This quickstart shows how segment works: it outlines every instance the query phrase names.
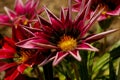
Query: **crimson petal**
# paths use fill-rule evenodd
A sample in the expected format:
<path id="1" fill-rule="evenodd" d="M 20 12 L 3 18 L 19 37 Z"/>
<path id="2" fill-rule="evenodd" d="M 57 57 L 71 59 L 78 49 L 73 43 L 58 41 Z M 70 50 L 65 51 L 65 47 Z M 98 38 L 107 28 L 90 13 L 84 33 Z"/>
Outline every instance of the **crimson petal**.
<path id="1" fill-rule="evenodd" d="M 23 73 L 24 71 L 27 67 L 25 64 L 22 64 L 18 66 L 17 69 L 20 73 Z"/>
<path id="2" fill-rule="evenodd" d="M 62 24 L 58 18 L 49 10 L 46 8 L 45 8 L 48 15 L 49 19 L 52 24 L 53 28 L 56 30 L 58 30 L 62 28 Z"/>
<path id="3" fill-rule="evenodd" d="M 7 63 L 2 66 L 0 66 L 0 72 L 10 68 L 17 65 L 16 63 Z"/>
<path id="4" fill-rule="evenodd" d="M 7 49 L 1 49 L 0 52 L 0 59 L 13 58 L 15 53 L 16 52 L 11 51 Z"/>
<path id="5" fill-rule="evenodd" d="M 53 66 L 55 66 L 65 57 L 70 53 L 62 52 L 57 52 L 57 53 L 53 62 Z"/>
<path id="6" fill-rule="evenodd" d="M 18 46 L 24 48 L 33 49 L 31 48 L 37 49 L 41 49 L 42 47 L 37 45 L 37 42 L 39 44 L 40 43 L 44 44 L 49 42 L 45 40 L 38 37 L 31 37 L 33 38 L 26 39 L 21 41 L 17 43 L 16 42 L 16 46 Z"/>
<path id="7" fill-rule="evenodd" d="M 4 7 L 5 10 L 10 19 L 13 21 L 17 15 L 15 12 L 6 7 Z"/>
<path id="8" fill-rule="evenodd" d="M 80 58 L 79 51 L 77 50 L 72 50 L 74 51 L 69 51 L 69 52 L 76 60 L 81 61 L 81 56 Z"/>
<path id="9" fill-rule="evenodd" d="M 63 9 L 61 9 L 61 11 L 60 18 L 63 23 L 65 22 L 65 15 L 63 14 L 65 14 Z"/>
<path id="10" fill-rule="evenodd" d="M 79 45 L 78 46 L 76 49 L 81 50 L 85 50 L 96 51 L 100 51 L 98 49 L 94 47 L 87 43 L 82 43 Z"/>
<path id="11" fill-rule="evenodd" d="M 9 23 L 9 19 L 10 20 L 8 16 L 4 14 L 0 14 L 0 24 L 5 25 L 10 25 Z"/>
<path id="12" fill-rule="evenodd" d="M 22 14 L 20 15 L 24 14 L 24 6 L 22 0 L 16 0 L 15 5 L 15 12 L 17 12 L 17 14 Z"/>
<path id="13" fill-rule="evenodd" d="M 21 73 L 16 69 L 10 76 L 8 79 L 9 80 L 16 80 L 14 79 L 18 77 L 17 76 Z"/>
<path id="14" fill-rule="evenodd" d="M 114 29 L 112 30 L 111 30 L 97 34 L 89 37 L 85 39 L 85 43 L 86 42 L 90 43 L 98 40 L 102 38 L 111 33 L 118 31 L 120 29 Z"/>
<path id="15" fill-rule="evenodd" d="M 96 13 L 94 13 L 93 17 L 91 17 L 91 19 L 89 20 L 88 24 L 83 28 L 83 31 L 82 30 L 81 37 L 83 37 L 93 24 L 98 18 L 103 10 L 104 10 L 104 8 L 99 11 L 96 10 Z M 96 14 L 96 15 L 95 14 Z M 95 16 L 94 15 L 95 15 Z"/>

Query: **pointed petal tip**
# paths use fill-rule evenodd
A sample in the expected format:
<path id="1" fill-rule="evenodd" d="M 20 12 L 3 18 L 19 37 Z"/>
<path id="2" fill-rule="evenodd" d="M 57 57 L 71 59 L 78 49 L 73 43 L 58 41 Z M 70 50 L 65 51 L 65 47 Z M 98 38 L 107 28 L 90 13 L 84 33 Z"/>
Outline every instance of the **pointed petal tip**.
<path id="1" fill-rule="evenodd" d="M 76 60 L 81 61 L 81 57 L 79 53 L 79 50 L 75 50 L 73 51 L 69 51 L 69 52 Z"/>
<path id="2" fill-rule="evenodd" d="M 57 52 L 57 53 L 53 62 L 53 66 L 55 66 L 65 58 L 69 53 L 63 52 Z"/>

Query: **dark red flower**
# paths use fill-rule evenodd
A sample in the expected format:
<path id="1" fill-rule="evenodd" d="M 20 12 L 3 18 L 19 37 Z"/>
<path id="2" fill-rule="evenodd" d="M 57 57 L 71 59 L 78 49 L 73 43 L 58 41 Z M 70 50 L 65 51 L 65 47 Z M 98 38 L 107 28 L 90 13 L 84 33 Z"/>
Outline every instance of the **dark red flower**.
<path id="1" fill-rule="evenodd" d="M 111 30 L 94 35 L 90 36 L 87 37 L 86 35 L 92 24 L 97 20 L 101 13 L 104 9 L 99 10 L 95 10 L 95 11 L 91 18 L 89 19 L 88 20 L 87 15 L 89 15 L 90 1 L 91 0 L 89 0 L 82 11 L 78 13 L 77 17 L 73 20 L 72 19 L 71 13 L 71 9 L 70 5 L 69 8 L 67 11 L 67 15 L 65 15 L 64 10 L 61 10 L 61 14 L 60 19 L 55 16 L 51 11 L 46 8 L 45 9 L 48 15 L 50 22 L 49 22 L 44 19 L 40 17 L 39 17 L 41 25 L 42 25 L 40 31 L 41 31 L 38 36 L 36 33 L 34 37 L 18 42 L 16 45 L 23 48 L 32 49 L 39 49 L 43 48 L 47 49 L 51 49 L 51 53 L 48 55 L 52 55 L 53 54 L 55 56 L 49 56 L 44 62 L 48 61 L 52 59 L 54 59 L 53 63 L 54 67 L 56 65 L 68 55 L 70 55 L 72 56 L 79 61 L 81 61 L 81 58 L 79 54 L 79 50 L 83 50 L 98 51 L 98 49 L 89 44 L 92 42 L 96 42 L 94 41 L 98 40 L 111 33 L 117 31 L 117 29 Z M 26 26 L 26 30 L 28 30 L 32 33 L 35 33 L 31 31 L 29 27 L 29 30 Z M 88 21 L 86 24 L 86 20 Z"/>
<path id="2" fill-rule="evenodd" d="M 6 70 L 5 80 L 15 80 L 18 76 L 22 74 L 27 67 L 31 67 L 40 63 L 41 63 L 42 60 L 43 62 L 44 57 L 40 52 L 39 50 L 30 49 L 26 49 L 20 48 L 15 46 L 15 42 L 10 38 L 6 37 L 5 36 L 4 41 L 2 48 L 0 50 L 0 72 Z"/>

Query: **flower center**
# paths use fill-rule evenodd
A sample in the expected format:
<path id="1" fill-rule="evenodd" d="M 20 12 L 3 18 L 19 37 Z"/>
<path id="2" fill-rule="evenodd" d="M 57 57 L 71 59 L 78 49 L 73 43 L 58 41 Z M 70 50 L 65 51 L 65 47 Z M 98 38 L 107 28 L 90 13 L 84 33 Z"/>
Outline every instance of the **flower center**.
<path id="1" fill-rule="evenodd" d="M 74 50 L 77 45 L 77 43 L 76 39 L 75 39 L 70 36 L 65 36 L 61 37 L 60 41 L 58 43 L 58 48 L 59 46 L 62 50 L 63 51 Z"/>
<path id="2" fill-rule="evenodd" d="M 29 51 L 20 50 L 22 51 L 18 52 L 18 54 L 14 55 L 17 57 L 14 59 L 18 64 L 26 62 L 30 57 L 31 55 L 29 52 Z"/>

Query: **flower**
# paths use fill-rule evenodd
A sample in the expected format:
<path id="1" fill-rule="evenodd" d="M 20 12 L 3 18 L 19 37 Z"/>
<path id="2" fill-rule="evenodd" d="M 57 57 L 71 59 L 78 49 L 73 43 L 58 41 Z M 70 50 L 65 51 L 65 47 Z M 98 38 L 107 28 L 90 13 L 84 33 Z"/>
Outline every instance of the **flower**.
<path id="1" fill-rule="evenodd" d="M 22 0 L 15 0 L 15 4 L 14 11 L 6 7 L 4 7 L 5 10 L 7 14 L 0 14 L 0 24 L 5 25 L 11 26 L 14 25 L 16 26 L 20 24 L 25 25 L 29 24 L 31 21 L 35 19 L 36 15 L 36 14 L 40 14 L 43 10 L 44 9 L 38 9 L 37 11 L 38 3 L 39 5 L 39 0 L 26 0 L 26 2 L 24 5 Z"/>
<path id="2" fill-rule="evenodd" d="M 6 37 L 5 36 L 3 41 L 4 41 L 2 48 L 0 50 L 0 72 L 6 70 L 5 80 L 14 80 L 20 76 L 24 71 L 27 67 L 31 67 L 40 63 L 44 58 L 44 57 L 42 54 L 41 55 L 39 50 L 30 49 L 32 50 L 20 48 L 15 46 L 15 42 L 10 38 Z M 42 58 L 39 58 L 40 57 Z"/>
<path id="3" fill-rule="evenodd" d="M 95 12 L 95 10 L 99 5 L 99 8 L 104 8 L 104 10 L 101 15 L 99 19 L 99 20 L 103 20 L 110 17 L 111 16 L 113 16 L 120 15 L 120 1 L 119 0 L 113 1 L 115 0 L 103 0 L 105 1 L 101 0 L 91 0 L 91 14 L 94 10 Z M 86 2 L 83 0 L 74 0 L 77 2 L 74 6 L 73 4 L 73 11 L 80 11 L 80 7 L 82 7 L 85 3 L 86 5 L 86 3 L 88 0 Z"/>
<path id="4" fill-rule="evenodd" d="M 87 3 L 82 11 L 78 13 L 77 17 L 73 20 L 72 21 L 71 10 L 71 6 L 69 6 L 66 16 L 63 9 L 61 10 L 61 14 L 60 19 L 55 16 L 51 11 L 46 8 L 45 9 L 48 15 L 50 22 L 47 21 L 41 17 L 39 17 L 39 20 L 42 26 L 41 26 L 39 35 L 35 35 L 34 37 L 29 38 L 25 40 L 19 41 L 21 42 L 16 43 L 16 45 L 23 48 L 32 49 L 40 49 L 42 48 L 49 49 L 52 51 L 48 54 L 51 55 L 53 56 L 49 56 L 44 62 L 48 61 L 52 59 L 53 60 L 54 58 L 53 65 L 54 66 L 56 65 L 68 55 L 69 55 L 73 56 L 76 60 L 81 61 L 81 57 L 79 53 L 79 50 L 85 50 L 94 51 L 98 51 L 98 49 L 89 44 L 92 42 L 96 42 L 94 41 L 98 40 L 111 33 L 117 31 L 117 29 L 111 30 L 94 35 L 90 36 L 87 36 L 87 32 L 90 28 L 93 23 L 97 20 L 101 13 L 104 9 L 99 10 L 95 10 L 95 11 L 91 18 L 89 20 L 87 17 L 89 14 L 90 1 L 87 2 L 89 3 Z M 32 33 L 35 34 L 31 30 L 26 27 L 26 30 L 28 30 Z M 87 20 L 88 22 L 85 21 Z"/>

